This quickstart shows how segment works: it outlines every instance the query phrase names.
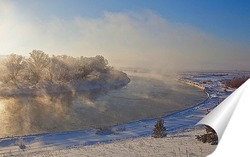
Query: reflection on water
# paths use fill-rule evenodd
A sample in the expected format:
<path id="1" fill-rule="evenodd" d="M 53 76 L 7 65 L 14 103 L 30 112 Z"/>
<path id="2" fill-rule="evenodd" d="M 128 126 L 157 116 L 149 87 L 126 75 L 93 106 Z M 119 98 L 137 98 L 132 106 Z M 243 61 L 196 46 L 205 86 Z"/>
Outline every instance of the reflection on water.
<path id="1" fill-rule="evenodd" d="M 206 94 L 198 89 L 184 85 L 175 81 L 173 78 L 165 77 L 163 79 L 159 79 L 148 77 L 130 76 L 131 82 L 124 88 L 107 91 L 101 90 L 93 90 L 89 92 L 81 93 L 68 93 L 52 95 L 47 94 L 36 96 L 28 96 L 2 97 L 0 103 L 0 137 L 7 136 L 30 134 L 59 131 L 74 130 L 92 128 L 126 122 L 146 118 L 161 116 L 187 107 L 195 104 L 205 99 Z"/>

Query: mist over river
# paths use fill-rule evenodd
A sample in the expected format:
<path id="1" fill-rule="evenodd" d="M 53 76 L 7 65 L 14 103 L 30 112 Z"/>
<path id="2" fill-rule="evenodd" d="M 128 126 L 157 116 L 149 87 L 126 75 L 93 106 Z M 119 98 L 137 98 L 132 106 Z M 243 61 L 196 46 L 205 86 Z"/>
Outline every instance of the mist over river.
<path id="1" fill-rule="evenodd" d="M 159 117 L 188 107 L 196 104 L 204 100 L 207 96 L 204 92 L 197 88 L 180 83 L 175 80 L 175 76 L 165 75 L 155 75 L 132 73 L 128 75 L 131 80 L 129 84 L 121 88 L 106 90 L 95 89 L 88 92 L 76 93 L 46 94 L 35 96 L 21 96 L 1 97 L 0 102 L 0 137 L 41 133 L 50 132 L 58 132 L 72 130 L 77 130 L 91 128 L 95 128 L 147 118 Z"/>

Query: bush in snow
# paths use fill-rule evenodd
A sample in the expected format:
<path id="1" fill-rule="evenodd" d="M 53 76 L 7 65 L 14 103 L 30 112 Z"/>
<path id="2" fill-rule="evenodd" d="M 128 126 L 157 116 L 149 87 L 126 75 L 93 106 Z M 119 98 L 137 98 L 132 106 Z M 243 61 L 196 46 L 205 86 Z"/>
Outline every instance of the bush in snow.
<path id="1" fill-rule="evenodd" d="M 26 146 L 24 140 L 21 138 L 19 138 L 17 142 L 18 146 L 19 146 L 19 150 L 24 150 L 22 151 L 26 150 Z"/>
<path id="2" fill-rule="evenodd" d="M 205 143 L 209 143 L 213 145 L 217 145 L 218 143 L 218 138 L 217 134 L 214 130 L 214 129 L 209 126 L 206 125 L 205 127 L 206 131 L 206 133 L 202 135 L 195 135 L 197 140 L 202 142 Z"/>
<path id="3" fill-rule="evenodd" d="M 202 135 L 195 135 L 197 140 L 200 141 L 202 141 L 204 143 L 211 143 L 213 145 L 217 145 L 218 143 L 218 138 L 217 134 L 213 128 L 207 125 L 205 125 L 205 127 L 206 133 Z M 210 113 L 210 111 L 208 108 L 206 111 L 206 115 Z"/>
<path id="4" fill-rule="evenodd" d="M 157 138 L 161 138 L 166 136 L 167 134 L 166 132 L 166 128 L 164 126 L 164 120 L 162 119 L 161 119 L 157 120 L 157 121 L 154 126 L 156 127 L 153 129 L 152 137 Z"/>
<path id="5" fill-rule="evenodd" d="M 112 129 L 111 128 L 111 127 L 104 126 L 96 129 L 96 134 L 101 135 L 108 135 L 113 133 Z"/>

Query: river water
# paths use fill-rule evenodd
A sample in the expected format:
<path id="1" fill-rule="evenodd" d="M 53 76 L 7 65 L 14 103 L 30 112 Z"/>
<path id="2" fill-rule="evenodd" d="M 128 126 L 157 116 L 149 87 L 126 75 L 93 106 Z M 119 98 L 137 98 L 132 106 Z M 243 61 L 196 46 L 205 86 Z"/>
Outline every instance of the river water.
<path id="1" fill-rule="evenodd" d="M 93 128 L 101 127 L 121 123 L 148 118 L 158 117 L 178 111 L 196 104 L 204 100 L 207 95 L 201 90 L 191 86 L 186 85 L 176 81 L 175 77 L 168 75 L 130 74 L 129 77 L 132 81 L 126 86 L 118 89 L 106 90 L 91 90 L 90 92 L 78 93 L 69 93 L 50 95 L 52 94 L 45 94 L 37 96 L 29 96 L 1 97 L 0 102 L 0 137 L 41 133 L 50 132 L 55 132 Z"/>

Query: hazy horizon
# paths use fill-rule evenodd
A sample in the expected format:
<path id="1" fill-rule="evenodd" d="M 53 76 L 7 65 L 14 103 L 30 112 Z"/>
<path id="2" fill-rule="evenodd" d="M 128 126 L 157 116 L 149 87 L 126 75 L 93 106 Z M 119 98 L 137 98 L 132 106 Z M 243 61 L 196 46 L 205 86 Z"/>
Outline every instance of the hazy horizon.
<path id="1" fill-rule="evenodd" d="M 241 1 L 237 6 L 230 0 L 227 5 L 215 1 L 207 2 L 190 1 L 194 5 L 168 1 L 163 1 L 153 4 L 148 1 L 127 2 L 119 1 L 78 1 L 72 2 L 67 0 L 59 1 L 31 1 L 27 0 L 13 1 L 4 0 L 0 2 L 0 39 L 1 43 L 0 48 L 0 55 L 5 55 L 13 53 L 28 56 L 31 51 L 35 49 L 44 51 L 45 53 L 58 55 L 63 54 L 74 56 L 90 56 L 103 55 L 109 62 L 111 66 L 120 67 L 143 67 L 151 69 L 171 71 L 196 70 L 250 70 L 250 55 L 248 42 L 250 37 L 247 37 L 249 23 L 249 13 L 244 10 L 248 6 Z M 217 5 L 217 8 L 210 10 L 209 6 Z"/>

